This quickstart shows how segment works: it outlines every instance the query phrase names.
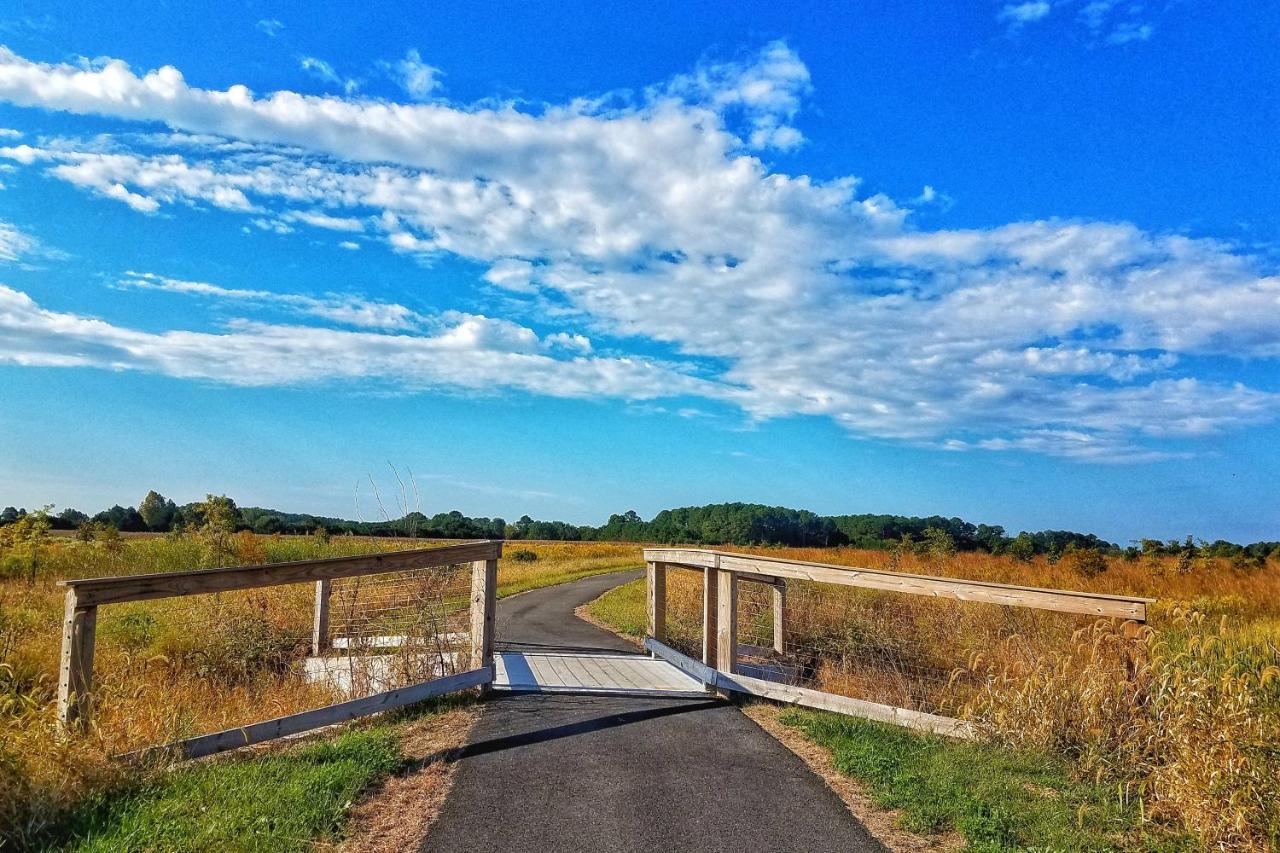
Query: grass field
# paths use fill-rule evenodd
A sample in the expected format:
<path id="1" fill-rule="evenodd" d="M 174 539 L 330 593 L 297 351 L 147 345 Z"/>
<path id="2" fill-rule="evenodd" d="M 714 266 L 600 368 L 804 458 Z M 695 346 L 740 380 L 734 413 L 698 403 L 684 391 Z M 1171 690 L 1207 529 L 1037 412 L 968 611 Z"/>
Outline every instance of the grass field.
<path id="1" fill-rule="evenodd" d="M 1280 847 L 1280 564 L 1241 568 L 1222 560 L 1201 559 L 1189 566 L 1172 559 L 1113 560 L 1095 577 L 1040 557 L 1029 563 L 982 554 L 936 555 L 843 549 L 735 549 L 809 561 L 1158 598 L 1149 628 L 1132 640 L 1110 621 L 1044 629 L 1038 656 L 1023 654 L 1030 641 L 1016 631 L 1045 624 L 1042 618 L 1010 622 L 1006 607 L 971 608 L 895 594 L 850 593 L 806 584 L 790 585 L 788 642 L 813 655 L 812 680 L 822 690 L 907 706 L 921 691 L 903 689 L 904 655 L 911 665 L 955 661 L 952 680 L 940 684 L 943 711 L 975 721 L 986 738 L 982 749 L 801 712 L 786 718 L 818 743 L 845 751 L 839 768 L 893 800 L 908 816 L 934 814 L 981 847 L 991 840 L 973 828 L 971 809 L 997 816 L 1009 803 L 993 795 L 1002 788 L 1027 788 L 1027 766 L 1048 768 L 1087 788 L 1071 788 L 1087 809 L 1110 813 L 1099 836 L 1076 827 L 1084 849 L 1132 819 L 1116 843 L 1151 849 L 1185 836 L 1206 849 L 1270 850 Z M 668 630 L 671 642 L 692 652 L 699 637 L 700 582 L 695 574 L 668 573 Z M 644 588 L 641 582 L 614 589 L 589 606 L 593 617 L 623 633 L 640 633 L 644 623 Z M 938 810 L 936 800 L 952 801 L 952 795 L 918 783 L 919 768 L 960 760 L 976 760 L 973 779 L 982 780 L 953 808 Z M 1019 828 L 1024 843 L 1059 850 L 1052 833 L 1025 840 L 1062 823 L 1059 816 Z M 768 636 L 768 613 L 739 607 L 740 632 Z M 885 638 L 891 631 L 904 631 L 920 642 L 894 645 Z"/>
<path id="2" fill-rule="evenodd" d="M 1099 840 L 1128 820 L 1137 846 L 1189 834 L 1203 848 L 1269 850 L 1280 842 L 1280 566 L 1246 567 L 1208 559 L 1182 566 L 1172 559 L 1111 560 L 1103 573 L 1085 577 L 1066 562 L 1020 561 L 973 554 L 943 556 L 844 549 L 743 549 L 796 559 L 1160 598 L 1149 631 L 1139 638 L 1133 679 L 1116 678 L 1117 639 L 1113 632 L 1090 629 L 1064 639 L 1062 647 L 1034 666 L 1011 666 L 997 654 L 968 662 L 976 685 L 961 710 L 987 732 L 986 749 L 1007 748 L 1018 760 L 984 762 L 984 773 L 1022 787 L 1039 785 L 1063 801 L 1085 805 L 1084 825 L 1097 817 Z M 98 683 L 105 693 L 96 728 L 85 738 L 61 739 L 53 723 L 62 607 L 61 578 L 182 570 L 209 564 L 204 544 L 194 537 L 157 537 L 87 542 L 61 538 L 42 544 L 34 564 L 18 553 L 0 553 L 0 825 L 4 838 L 21 847 L 84 817 L 86 804 L 113 802 L 101 827 L 129 824 L 138 815 L 181 814 L 164 804 L 171 782 L 200 797 L 203 782 L 181 781 L 190 770 L 125 768 L 108 757 L 125 745 L 163 742 L 176 732 L 209 731 L 324 703 L 330 698 L 303 684 L 284 690 L 269 666 L 282 641 L 297 642 L 262 613 L 230 622 L 221 647 L 234 662 L 244 656 L 265 675 L 183 652 L 195 632 L 143 608 L 105 608 L 99 623 Z M 951 795 L 906 784 L 919 768 L 950 761 L 948 747 L 893 730 L 894 749 L 883 743 L 889 734 L 800 715 L 787 719 L 816 740 L 864 757 L 883 751 L 893 766 L 870 768 L 863 759 L 842 761 L 841 769 L 887 791 L 906 813 L 933 814 L 964 831 L 974 810 L 995 815 L 1005 806 L 978 798 L 939 813 L 928 801 L 950 802 Z M 508 542 L 498 571 L 500 596 L 641 564 L 640 546 L 632 544 Z M 235 535 L 233 563 L 257 563 L 422 546 L 422 541 Z M 814 644 L 829 636 L 853 637 L 862 618 L 894 616 L 893 598 L 881 597 L 872 610 L 813 608 L 795 618 L 796 632 L 811 631 Z M 595 617 L 629 634 L 643 633 L 643 585 L 634 583 L 611 593 L 592 606 Z M 929 632 L 934 654 L 956 656 L 963 644 Z M 984 845 L 1004 831 L 998 819 L 971 840 Z M 831 677 L 830 690 L 860 687 L 844 670 Z M 1051 816 L 1008 831 L 1032 834 L 1060 819 Z M 110 684 L 139 684 L 139 695 L 112 695 Z M 291 619 L 307 620 L 308 594 L 303 590 Z M 151 790 L 150 799 L 115 799 L 139 790 Z M 147 713 L 120 713 L 126 701 Z M 1052 768 L 1052 785 L 1035 768 Z M 673 606 L 685 594 L 673 583 Z M 832 634 L 831 613 L 844 614 Z"/>
<path id="3" fill-rule="evenodd" d="M 95 674 L 99 697 L 95 726 L 85 738 L 60 738 L 54 716 L 63 601 L 59 579 L 185 570 L 210 564 L 204 545 L 196 537 L 135 537 L 88 542 L 59 537 L 41 545 L 32 574 L 28 555 L 0 552 L 0 671 L 0 839 L 22 848 L 36 842 L 85 802 L 139 784 L 139 771 L 123 767 L 108 757 L 127 750 L 320 706 L 334 700 L 329 691 L 295 678 L 281 678 L 279 665 L 304 653 L 312 596 L 307 584 L 284 587 L 239 602 L 226 595 L 220 603 L 193 610 L 182 599 L 103 607 L 99 617 Z M 504 596 L 589 575 L 640 565 L 639 548 L 627 544 L 511 543 L 499 565 L 498 594 Z M 272 537 L 238 534 L 230 538 L 234 565 L 317 558 L 425 546 L 424 541 L 335 537 L 328 542 L 310 537 Z"/>

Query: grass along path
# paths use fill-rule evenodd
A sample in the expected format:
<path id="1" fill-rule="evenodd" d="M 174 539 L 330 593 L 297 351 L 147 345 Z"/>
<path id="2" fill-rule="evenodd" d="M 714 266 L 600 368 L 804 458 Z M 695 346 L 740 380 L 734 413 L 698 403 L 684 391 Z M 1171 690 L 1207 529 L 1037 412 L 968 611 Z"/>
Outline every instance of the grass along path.
<path id="1" fill-rule="evenodd" d="M 928 836 L 959 834 L 968 849 L 987 851 L 1021 849 L 1081 850 L 1145 849 L 1194 849 L 1189 843 L 1141 830 L 1139 809 L 1134 803 L 1122 807 L 1118 791 L 1075 780 L 1068 761 L 1040 752 L 1011 750 L 991 744 L 933 737 L 902 728 L 829 713 L 787 707 L 775 718 L 830 754 L 834 770 L 858 783 L 874 806 L 895 811 L 900 828 Z M 587 613 L 598 623 L 620 634 L 643 635 L 645 628 L 645 582 L 641 580 L 614 588 L 586 606 Z"/>
<path id="2" fill-rule="evenodd" d="M 157 772 L 138 784 L 82 803 L 63 818 L 41 847 L 75 853 L 104 853 L 120 851 L 301 851 L 333 846 L 349 835 L 347 820 L 380 806 L 378 798 L 361 803 L 363 793 L 388 789 L 416 786 L 420 798 L 431 799 L 433 786 L 447 785 L 448 776 L 437 771 L 417 784 L 409 776 L 423 772 L 426 762 L 418 741 L 453 747 L 444 741 L 458 734 L 450 730 L 436 736 L 439 721 L 466 714 L 466 698 L 442 700 L 400 713 L 377 723 L 353 723 L 336 735 L 291 746 L 276 746 L 254 753 L 229 755 L 212 761 L 188 763 L 171 770 Z M 360 827 L 354 827 L 361 850 L 389 849 L 360 834 Z M 425 814 L 426 802 L 417 804 Z"/>

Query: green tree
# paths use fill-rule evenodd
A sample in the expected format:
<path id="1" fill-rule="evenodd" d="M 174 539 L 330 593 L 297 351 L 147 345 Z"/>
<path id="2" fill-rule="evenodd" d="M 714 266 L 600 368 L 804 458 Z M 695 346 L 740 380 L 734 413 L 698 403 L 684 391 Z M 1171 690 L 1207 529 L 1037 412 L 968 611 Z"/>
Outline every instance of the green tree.
<path id="1" fill-rule="evenodd" d="M 176 503 L 154 490 L 150 490 L 138 506 L 138 513 L 149 530 L 156 531 L 163 531 L 168 530 L 177 511 Z"/>
<path id="2" fill-rule="evenodd" d="M 224 495 L 220 496 L 207 494 L 205 501 L 196 504 L 194 508 L 201 521 L 196 530 L 196 536 L 205 549 L 204 560 L 208 566 L 226 566 L 236 555 L 232 542 L 232 536 L 235 532 L 239 519 L 239 514 L 233 500 Z"/>
<path id="3" fill-rule="evenodd" d="M 280 518 L 274 515 L 266 515 L 258 518 L 254 524 L 254 532 L 261 534 L 271 534 L 280 533 L 283 529 L 283 524 Z"/>
<path id="4" fill-rule="evenodd" d="M 1029 562 L 1034 558 L 1036 551 L 1035 543 L 1032 537 L 1026 532 L 1020 532 L 1018 536 L 1012 541 L 1008 547 L 1008 553 L 1015 559 L 1021 562 Z"/>

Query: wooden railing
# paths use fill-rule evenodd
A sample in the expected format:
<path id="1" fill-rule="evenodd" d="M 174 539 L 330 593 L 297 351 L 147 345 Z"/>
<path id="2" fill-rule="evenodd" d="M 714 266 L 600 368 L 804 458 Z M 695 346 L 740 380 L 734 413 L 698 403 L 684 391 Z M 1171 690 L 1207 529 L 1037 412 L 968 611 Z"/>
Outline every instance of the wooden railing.
<path id="1" fill-rule="evenodd" d="M 471 635 L 470 670 L 421 683 L 234 729 L 202 736 L 164 746 L 194 757 L 294 733 L 417 702 L 457 690 L 489 684 L 494 678 L 493 660 L 497 562 L 502 552 L 502 541 L 484 541 L 445 546 L 366 555 L 205 570 L 59 581 L 59 585 L 67 587 L 59 682 L 58 714 L 64 728 L 83 730 L 91 720 L 93 697 L 93 664 L 98 607 L 102 605 L 312 582 L 316 584 L 312 649 L 317 655 L 326 642 L 331 581 L 338 579 L 472 563 L 470 619 Z"/>
<path id="2" fill-rule="evenodd" d="M 952 736 L 967 737 L 974 733 L 968 723 L 952 718 L 744 675 L 738 672 L 738 584 L 744 581 L 772 585 L 773 646 L 780 655 L 784 651 L 787 633 L 787 582 L 797 580 L 905 594 L 1124 620 L 1129 635 L 1147 620 L 1147 607 L 1154 599 L 1038 588 L 816 563 L 745 554 L 686 548 L 647 548 L 643 551 L 647 566 L 647 637 L 644 644 L 652 653 L 671 662 L 723 696 L 736 692 L 844 713 Z M 683 654 L 666 645 L 666 572 L 669 567 L 702 572 L 702 636 L 701 661 Z"/>

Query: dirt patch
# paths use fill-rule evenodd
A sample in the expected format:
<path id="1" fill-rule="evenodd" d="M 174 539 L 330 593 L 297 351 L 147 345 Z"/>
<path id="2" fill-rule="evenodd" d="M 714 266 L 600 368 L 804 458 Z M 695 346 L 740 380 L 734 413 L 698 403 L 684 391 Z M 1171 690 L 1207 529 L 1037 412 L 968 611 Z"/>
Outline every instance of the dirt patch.
<path id="1" fill-rule="evenodd" d="M 829 752 L 805 738 L 801 733 L 781 723 L 778 718 L 784 709 L 762 701 L 743 704 L 741 710 L 762 728 L 798 756 L 839 796 L 853 816 L 884 845 L 894 851 L 955 851 L 965 847 L 962 836 L 954 832 L 933 836 L 920 836 L 902 829 L 898 825 L 899 813 L 876 805 L 858 782 L 840 773 L 834 766 Z"/>
<path id="2" fill-rule="evenodd" d="M 623 639 L 643 649 L 643 638 L 633 635 L 620 633 L 609 625 L 597 619 L 591 614 L 589 608 L 593 601 L 575 608 L 574 614 L 577 618 Z"/>
<path id="3" fill-rule="evenodd" d="M 419 847 L 440 810 L 452 786 L 456 767 L 455 756 L 464 744 L 480 712 L 480 707 L 472 705 L 425 717 L 407 725 L 400 748 L 410 764 L 406 770 L 390 778 L 363 798 L 349 811 L 348 822 L 353 834 L 336 849 L 346 853 L 394 853 Z"/>

